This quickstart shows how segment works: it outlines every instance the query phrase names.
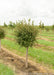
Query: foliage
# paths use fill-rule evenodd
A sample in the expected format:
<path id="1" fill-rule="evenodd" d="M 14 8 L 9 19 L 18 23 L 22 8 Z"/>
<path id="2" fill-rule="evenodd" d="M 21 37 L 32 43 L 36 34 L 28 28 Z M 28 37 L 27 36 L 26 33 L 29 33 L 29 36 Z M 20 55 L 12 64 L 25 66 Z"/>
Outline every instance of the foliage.
<path id="1" fill-rule="evenodd" d="M 4 38 L 5 37 L 5 33 L 3 28 L 0 27 L 0 39 Z"/>
<path id="2" fill-rule="evenodd" d="M 9 24 L 10 27 L 14 26 L 12 25 L 12 21 L 10 21 Z"/>
<path id="3" fill-rule="evenodd" d="M 50 30 L 49 26 L 45 26 L 45 30 L 48 32 Z"/>
<path id="4" fill-rule="evenodd" d="M 4 21 L 4 27 L 7 27 L 7 25 Z"/>
<path id="5" fill-rule="evenodd" d="M 9 23 L 9 27 L 12 29 L 16 27 L 15 26 L 16 24 L 14 22 L 10 21 Z"/>
<path id="6" fill-rule="evenodd" d="M 52 25 L 52 30 L 54 30 L 54 25 Z"/>
<path id="7" fill-rule="evenodd" d="M 39 27 L 39 28 L 44 29 L 44 22 L 43 24 L 40 20 Z"/>
<path id="8" fill-rule="evenodd" d="M 13 28 L 15 28 L 16 24 L 14 22 L 13 24 L 12 22 Z"/>
<path id="9" fill-rule="evenodd" d="M 42 24 L 40 20 L 39 27 L 40 29 Z"/>
<path id="10" fill-rule="evenodd" d="M 30 25 L 30 19 L 27 24 L 25 20 L 24 23 L 22 20 L 17 26 L 15 30 L 16 35 L 17 39 L 17 41 L 21 46 L 28 47 L 33 45 L 35 40 L 36 40 L 36 38 L 38 31 L 35 27 L 34 25 Z"/>
<path id="11" fill-rule="evenodd" d="M 44 23 L 42 23 L 42 29 L 44 29 Z"/>

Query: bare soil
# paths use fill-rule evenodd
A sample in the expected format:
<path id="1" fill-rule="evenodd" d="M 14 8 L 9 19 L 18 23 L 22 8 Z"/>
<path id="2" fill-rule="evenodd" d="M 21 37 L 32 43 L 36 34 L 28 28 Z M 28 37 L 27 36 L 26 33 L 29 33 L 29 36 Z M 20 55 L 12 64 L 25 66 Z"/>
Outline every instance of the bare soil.
<path id="1" fill-rule="evenodd" d="M 11 67 L 15 73 L 17 75 L 29 75 L 29 73 L 48 73 L 52 73 L 51 70 L 48 69 L 43 67 L 43 66 L 40 65 L 36 63 L 31 62 L 33 61 L 28 61 L 28 68 L 26 70 L 25 65 L 25 58 L 19 56 L 9 51 L 5 48 L 2 48 L 0 52 L 0 63 L 3 63 Z M 45 74 L 43 74 L 43 75 L 44 75 Z"/>

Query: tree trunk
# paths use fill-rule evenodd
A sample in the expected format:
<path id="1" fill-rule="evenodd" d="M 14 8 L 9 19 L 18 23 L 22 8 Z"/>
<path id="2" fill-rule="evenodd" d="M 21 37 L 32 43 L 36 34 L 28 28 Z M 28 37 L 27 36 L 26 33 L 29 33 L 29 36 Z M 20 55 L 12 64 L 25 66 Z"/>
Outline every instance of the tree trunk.
<path id="1" fill-rule="evenodd" d="M 0 51 L 1 49 L 1 38 L 0 40 Z"/>
<path id="2" fill-rule="evenodd" d="M 28 48 L 27 46 L 26 55 L 26 68 L 28 68 Z"/>

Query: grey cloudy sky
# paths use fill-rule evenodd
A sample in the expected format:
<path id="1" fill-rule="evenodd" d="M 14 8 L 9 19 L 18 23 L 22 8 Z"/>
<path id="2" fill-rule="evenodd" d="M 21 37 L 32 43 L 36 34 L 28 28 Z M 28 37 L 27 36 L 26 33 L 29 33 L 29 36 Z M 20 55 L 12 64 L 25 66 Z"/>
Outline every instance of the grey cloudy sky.
<path id="1" fill-rule="evenodd" d="M 13 21 L 14 22 L 19 19 L 28 18 L 32 18 L 33 21 L 34 19 L 35 24 L 39 24 L 40 20 L 42 20 L 42 22 L 43 22 L 47 25 L 54 24 L 54 0 L 0 0 L 0 24 L 3 24 L 4 22 L 8 23 L 9 21 Z"/>

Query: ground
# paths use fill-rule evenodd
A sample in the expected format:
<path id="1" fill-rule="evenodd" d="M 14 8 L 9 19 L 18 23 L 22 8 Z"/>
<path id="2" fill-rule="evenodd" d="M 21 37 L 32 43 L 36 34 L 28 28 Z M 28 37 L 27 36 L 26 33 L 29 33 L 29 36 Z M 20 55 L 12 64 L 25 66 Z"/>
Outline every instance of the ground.
<path id="1" fill-rule="evenodd" d="M 26 54 L 26 51 L 24 47 L 21 47 L 16 43 L 15 38 L 16 38 L 13 33 L 14 33 L 11 29 L 9 30 L 5 30 L 7 31 L 6 34 L 5 38 L 1 40 L 2 46 L 2 50 L 0 52 L 0 62 L 7 65 L 12 68 L 12 69 L 15 73 L 17 75 L 21 73 L 24 75 L 24 73 L 39 73 L 37 72 L 42 73 L 53 73 L 54 71 L 54 32 L 52 31 L 46 32 L 48 31 L 41 31 L 37 37 L 37 41 L 38 43 L 35 42 L 34 46 L 31 48 L 29 48 L 28 55 L 28 60 L 29 58 L 28 62 L 29 66 L 27 70 L 25 67 L 25 60 L 26 56 L 25 58 Z"/>
<path id="2" fill-rule="evenodd" d="M 19 75 L 22 73 L 22 75 L 24 75 L 24 73 L 53 73 L 53 71 L 48 69 L 49 68 L 44 67 L 41 65 L 37 63 L 35 63 L 29 60 L 28 65 L 28 69 L 25 68 L 25 58 L 19 56 L 9 51 L 5 48 L 2 48 L 1 52 L 0 50 L 0 62 L 1 62 L 7 65 L 12 68 L 16 75 L 20 74 Z"/>

